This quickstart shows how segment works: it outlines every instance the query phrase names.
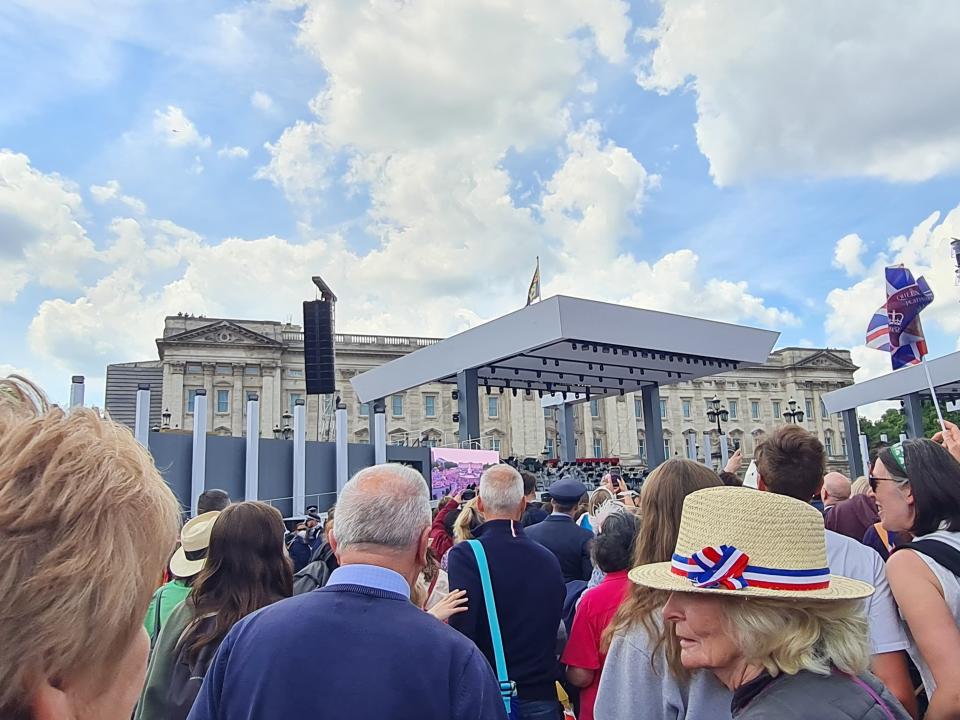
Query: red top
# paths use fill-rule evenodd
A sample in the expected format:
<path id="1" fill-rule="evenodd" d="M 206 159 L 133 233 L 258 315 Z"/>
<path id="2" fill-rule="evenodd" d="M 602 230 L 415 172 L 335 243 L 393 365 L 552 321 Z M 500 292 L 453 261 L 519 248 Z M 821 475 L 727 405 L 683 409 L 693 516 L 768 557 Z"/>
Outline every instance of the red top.
<path id="1" fill-rule="evenodd" d="M 444 525 L 445 518 L 451 512 L 459 507 L 457 500 L 450 500 L 444 507 L 439 510 L 432 524 L 429 538 L 432 540 L 431 547 L 438 561 L 442 559 L 444 555 L 453 545 L 453 538 L 447 534 Z"/>
<path id="2" fill-rule="evenodd" d="M 601 583 L 583 594 L 578 605 L 570 635 L 560 662 L 566 665 L 595 671 L 591 684 L 581 690 L 579 720 L 594 720 L 593 711 L 605 657 L 600 651 L 601 635 L 612 619 L 630 587 L 627 570 L 607 574 Z"/>

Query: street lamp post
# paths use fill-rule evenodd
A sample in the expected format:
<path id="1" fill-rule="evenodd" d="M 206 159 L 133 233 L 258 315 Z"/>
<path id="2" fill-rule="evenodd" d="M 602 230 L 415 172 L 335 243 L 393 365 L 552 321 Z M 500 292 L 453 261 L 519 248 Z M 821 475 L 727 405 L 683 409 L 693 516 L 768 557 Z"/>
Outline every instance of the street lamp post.
<path id="1" fill-rule="evenodd" d="M 783 417 L 790 423 L 798 423 L 802 422 L 804 418 L 804 414 L 803 410 L 798 408 L 796 400 L 792 396 L 788 402 L 789 410 L 783 413 Z"/>
<path id="2" fill-rule="evenodd" d="M 170 431 L 170 426 L 171 418 L 172 416 L 168 408 L 161 413 L 161 420 L 162 420 L 160 428 L 161 431 Z"/>
<path id="3" fill-rule="evenodd" d="M 289 410 L 285 410 L 281 417 L 282 421 L 282 426 L 280 431 L 283 439 L 288 440 L 293 436 L 293 429 L 291 423 L 293 416 Z"/>
<path id="4" fill-rule="evenodd" d="M 726 440 L 721 423 L 729 420 L 729 412 L 721 403 L 720 399 L 715 395 L 709 402 L 709 407 L 707 411 L 707 417 L 710 422 L 716 422 L 718 437 L 718 446 L 720 450 L 720 457 L 722 465 L 726 463 Z"/>

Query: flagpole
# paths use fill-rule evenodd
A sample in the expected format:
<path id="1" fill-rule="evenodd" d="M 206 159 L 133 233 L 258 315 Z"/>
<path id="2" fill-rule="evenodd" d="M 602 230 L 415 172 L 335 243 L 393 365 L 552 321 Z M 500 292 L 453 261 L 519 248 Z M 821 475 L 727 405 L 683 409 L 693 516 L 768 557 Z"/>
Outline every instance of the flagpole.
<path id="1" fill-rule="evenodd" d="M 940 425 L 941 430 L 945 431 L 946 427 L 944 421 L 939 405 L 934 386 L 925 357 L 921 356 L 921 363 L 924 369 L 926 377 L 931 394 L 932 399 Z"/>
<path id="2" fill-rule="evenodd" d="M 537 285 L 538 296 L 537 294 L 538 301 L 542 301 L 542 275 L 540 271 L 540 265 L 539 256 L 536 256 L 536 268 L 538 280 L 538 287 Z"/>

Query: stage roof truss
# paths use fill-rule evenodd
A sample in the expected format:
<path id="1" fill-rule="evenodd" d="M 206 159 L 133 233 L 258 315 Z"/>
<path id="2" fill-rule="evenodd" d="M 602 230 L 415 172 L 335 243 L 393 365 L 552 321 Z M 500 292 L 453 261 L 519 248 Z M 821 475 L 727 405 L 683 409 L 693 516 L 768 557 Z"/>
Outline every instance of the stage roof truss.
<path id="1" fill-rule="evenodd" d="M 765 362 L 777 338 L 776 332 L 583 299 L 556 296 L 459 334 L 352 378 L 352 383 L 361 401 L 367 402 L 431 382 L 457 383 L 459 371 L 476 369 L 478 386 L 492 392 L 511 390 L 541 394 L 582 393 L 582 400 L 636 392 L 647 386 L 673 384 Z"/>

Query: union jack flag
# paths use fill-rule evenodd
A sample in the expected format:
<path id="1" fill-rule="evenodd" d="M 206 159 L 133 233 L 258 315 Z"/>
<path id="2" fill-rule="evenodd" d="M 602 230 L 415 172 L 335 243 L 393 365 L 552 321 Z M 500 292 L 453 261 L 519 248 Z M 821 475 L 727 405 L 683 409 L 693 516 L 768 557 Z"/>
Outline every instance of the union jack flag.
<path id="1" fill-rule="evenodd" d="M 873 349 L 889 352 L 891 348 L 889 341 L 888 319 L 885 306 L 881 306 L 873 315 L 868 326 L 866 336 L 866 346 Z"/>
<path id="2" fill-rule="evenodd" d="M 901 265 L 887 267 L 885 271 L 887 296 L 887 302 L 874 313 L 867 328 L 866 347 L 890 352 L 893 370 L 920 363 L 927 350 L 919 314 L 933 299 L 933 293 L 923 276 L 915 279 L 909 269 Z"/>

